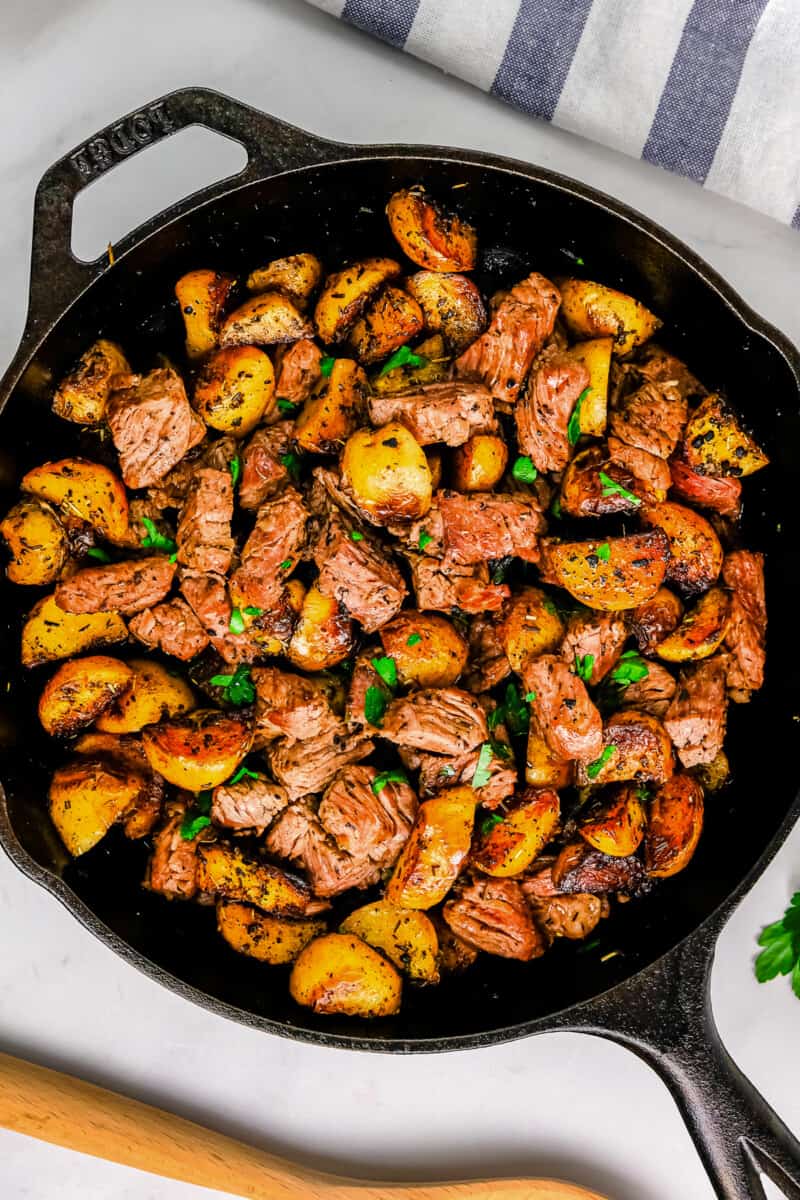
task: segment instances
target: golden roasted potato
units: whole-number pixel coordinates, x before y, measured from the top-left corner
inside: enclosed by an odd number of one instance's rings
[[[660,878],[672,876],[685,868],[695,852],[702,830],[704,813],[703,788],[690,774],[675,774],[659,788],[652,801],[645,844],[645,867],[650,876]]]
[[[191,359],[200,358],[216,346],[224,307],[235,282],[232,277],[212,270],[202,269],[186,273],[175,283],[175,295],[180,305],[185,327],[185,344],[187,356]]]
[[[560,805],[558,793],[550,789],[529,788],[508,814],[495,814],[503,818],[483,832],[472,859],[479,870],[494,877],[512,877],[520,874],[531,864],[557,830],[560,818]]]
[[[333,344],[343,340],[366,307],[383,285],[400,274],[401,267],[396,261],[386,258],[368,258],[327,276],[315,309],[314,321],[319,338],[326,344]]]
[[[307,883],[299,877],[288,873],[273,865],[248,856],[234,844],[222,842],[202,844],[198,849],[198,869],[197,882],[199,890],[223,898],[249,903],[268,912],[301,916],[320,910],[327,906],[312,899]]]
[[[691,773],[701,785],[705,792],[712,793],[717,791],[730,781],[731,774],[729,761],[724,751],[720,750],[711,762],[703,764],[698,764],[692,768]]]
[[[560,315],[573,337],[581,339],[613,337],[615,353],[625,355],[648,340],[663,323],[635,298],[599,283],[576,278],[556,279],[562,298]]]
[[[527,744],[525,777],[528,784],[540,788],[564,789],[573,782],[574,767],[572,762],[559,759],[550,748],[542,733],[541,729],[531,713]]]
[[[338,453],[347,439],[356,429],[365,406],[368,384],[365,374],[354,360],[346,358],[336,358],[329,375],[319,380],[295,422],[295,439],[299,447],[307,452],[325,454]]]
[[[135,674],[127,664],[118,659],[98,655],[72,660],[62,664],[44,687],[38,703],[38,715],[43,728],[52,736],[71,736],[94,720],[117,699],[131,688]]]
[[[417,364],[408,363],[396,366],[388,370],[382,369],[370,377],[370,384],[374,394],[394,394],[430,383],[439,382],[446,379],[449,371],[449,361],[442,336],[437,334],[418,344],[414,349],[414,353],[421,361]]]
[[[335,598],[322,594],[316,586],[311,586],[305,594],[297,623],[287,650],[287,655],[292,663],[306,671],[315,672],[328,669],[345,659],[351,653],[354,638],[352,622]]]
[[[411,433],[399,422],[392,422],[378,429],[362,428],[348,439],[341,459],[342,481],[352,494],[359,509],[374,522],[380,524],[398,520],[411,521],[425,515],[430,507],[432,495],[432,476],[424,451]]]
[[[404,610],[379,631],[385,654],[395,660],[399,684],[421,688],[442,687],[454,684],[466,666],[469,650],[467,642],[447,618],[439,614],[409,610]]]
[[[387,206],[387,214],[392,233],[407,257],[423,269],[439,272],[459,272],[474,269],[477,252],[477,235],[475,229],[455,215],[446,212],[429,197],[422,188],[401,189],[392,195]]]
[[[401,853],[385,891],[386,899],[404,908],[427,909],[442,901],[457,877],[470,849],[477,797],[472,787],[456,787],[442,792],[420,805],[412,832]]]
[[[573,542],[543,541],[548,581],[556,583],[588,607],[602,611],[620,611],[640,605],[655,596],[667,573],[668,538],[657,529],[647,533],[611,538],[604,541],[597,539]]]
[[[505,609],[497,628],[498,638],[513,670],[519,672],[527,659],[555,651],[564,637],[565,628],[552,601],[541,589],[528,585],[515,593]]]
[[[295,919],[271,915],[245,904],[235,901],[220,901],[217,906],[217,925],[220,933],[234,950],[271,965],[281,965],[293,962],[308,942],[326,932],[326,922],[321,919]]]
[[[578,416],[581,434],[594,437],[603,437],[606,430],[608,385],[613,343],[613,337],[599,337],[576,343],[565,352],[571,360],[582,363],[589,372],[590,380],[587,392],[582,400]]]
[[[702,474],[717,477],[733,476],[744,477],[768,465],[770,459],[741,427],[736,416],[720,396],[713,394],[704,398],[689,420],[684,435],[685,458],[692,469]]]
[[[302,313],[307,307],[311,296],[322,279],[322,265],[315,255],[305,252],[273,260],[265,267],[254,270],[247,278],[246,287],[252,292],[276,291],[285,294]]]
[[[285,295],[277,291],[257,293],[228,315],[222,324],[219,335],[219,345],[224,346],[249,345],[270,345],[288,343],[313,336],[313,329],[309,320]]]
[[[722,588],[715,587],[702,595],[692,610],[685,615],[679,627],[656,646],[657,657],[669,662],[681,662],[709,657],[722,643],[726,635],[730,621],[730,598]]]
[[[422,309],[427,329],[441,333],[450,351],[457,356],[484,332],[488,322],[486,310],[480,291],[471,279],[461,274],[450,274],[424,270],[411,275],[406,281],[406,288]]]
[[[98,339],[81,356],[75,368],[66,375],[55,390],[52,403],[54,413],[60,417],[78,424],[93,425],[103,420],[115,377],[130,372],[130,367],[121,348],[116,344],[105,339]]]
[[[21,490],[53,504],[67,514],[88,522],[110,543],[124,545],[128,536],[129,514],[127,495],[121,480],[105,466],[80,458],[70,458],[52,462],[47,462],[27,472],[20,484]]]
[[[461,492],[488,491],[495,487],[502,477],[508,461],[508,448],[504,439],[496,435],[484,434],[476,434],[452,452],[451,464],[452,486]]]
[[[605,724],[603,734],[604,750],[600,759],[590,764],[580,764],[578,768],[578,783],[582,785],[630,781],[663,783],[674,773],[675,761],[671,740],[661,722],[649,714],[633,709],[613,713]]]
[[[196,381],[194,393],[194,407],[207,426],[235,437],[243,437],[254,429],[270,411],[273,405],[275,382],[273,366],[267,354],[256,346],[245,345],[225,347],[212,353],[203,365]]]
[[[645,834],[646,820],[643,800],[647,795],[639,785],[629,783],[618,787],[610,798],[601,798],[589,806],[585,816],[581,817],[578,831],[587,843],[603,853],[615,857],[625,857],[636,852]]]
[[[394,967],[375,950],[357,936],[343,933],[330,933],[311,941],[300,954],[291,972],[289,990],[296,1003],[311,1008],[316,1012],[370,1018],[390,1016],[400,1009],[402,986],[401,977]]]
[[[48,793],[50,816],[69,853],[76,857],[85,853],[98,843],[113,825],[124,817],[138,799],[142,789],[142,776],[120,764],[113,763],[101,758],[81,757],[55,770]]]
[[[252,730],[245,718],[210,709],[199,709],[170,720],[146,727],[142,735],[143,747],[152,768],[173,785],[195,793],[215,787],[233,774],[249,750],[252,740]]]
[[[182,678],[160,663],[150,659],[130,659],[127,664],[132,673],[131,685],[122,696],[102,712],[96,723],[96,728],[103,732],[122,734],[137,732],[146,726],[190,711],[196,707],[196,700],[192,689]]]
[[[354,934],[383,954],[400,970],[419,983],[438,983],[438,937],[432,921],[422,912],[397,906],[384,898],[363,906],[350,913],[340,926],[340,932]]]
[[[5,570],[9,580],[20,585],[42,585],[54,582],[60,575],[68,556],[69,550],[67,534],[56,513],[47,503],[34,499],[21,499],[7,514],[0,525],[0,534],[6,542],[12,557]]]
[[[695,510],[671,501],[665,501],[659,504],[642,506],[642,520],[646,525],[663,531],[669,542],[669,556],[666,567],[666,576],[676,582],[687,593],[705,591],[718,579],[721,570],[724,554],[718,537],[709,521]]]
[[[65,612],[59,608],[52,594],[39,600],[27,616],[22,632],[21,655],[23,666],[30,668],[46,662],[70,657],[88,650],[128,640],[127,626],[118,613],[106,612],[91,614],[74,614]]]
[[[369,305],[362,316],[355,322],[349,335],[349,341],[358,360],[365,364],[376,363],[386,358],[401,346],[407,343],[421,332],[424,322],[421,308],[414,298],[400,288],[388,285]]]

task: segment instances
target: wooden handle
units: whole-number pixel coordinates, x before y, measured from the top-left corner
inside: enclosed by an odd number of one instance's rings
[[[127,1098],[64,1074],[0,1053],[0,1126],[73,1150],[163,1176],[257,1200],[466,1200],[605,1200],[600,1196],[569,1184],[542,1180],[423,1184],[374,1184],[323,1174],[289,1162],[167,1112]]]

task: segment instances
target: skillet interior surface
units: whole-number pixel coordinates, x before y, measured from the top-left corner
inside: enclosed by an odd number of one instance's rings
[[[705,833],[690,867],[642,900],[616,907],[595,948],[559,943],[543,958],[527,965],[484,956],[469,973],[429,989],[406,988],[402,1012],[391,1020],[368,1023],[316,1017],[290,1000],[285,969],[268,969],[231,951],[214,930],[214,909],[167,902],[141,889],[148,843],[128,842],[114,830],[96,849],[77,861],[69,861],[46,814],[48,774],[65,753],[45,737],[36,718],[35,702],[49,671],[46,666],[25,674],[17,664],[20,620],[40,590],[16,588],[2,580],[0,772],[6,789],[8,824],[32,862],[62,879],[86,908],[77,912],[103,937],[105,927],[126,943],[135,964],[205,993],[200,1000],[256,1025],[292,1036],[398,1050],[437,1049],[521,1034],[535,1022],[603,992],[652,962],[694,930],[738,885],[772,841],[796,794],[796,712],[800,673],[794,642],[798,540],[795,463],[800,450],[797,379],[782,352],[746,321],[697,269],[645,231],[605,207],[550,182],[485,164],[411,157],[381,157],[308,168],[234,190],[164,226],[122,257],[60,319],[37,352],[35,378],[59,377],[87,344],[100,335],[120,341],[135,369],[149,370],[160,351],[183,365],[182,322],[171,290],[179,274],[202,265],[241,274],[278,255],[310,249],[329,266],[368,254],[398,255],[383,213],[387,197],[397,186],[420,181],[453,203],[478,226],[482,254],[476,279],[488,294],[536,269],[547,273],[579,272],[632,292],[666,321],[661,342],[683,358],[708,387],[724,389],[771,456],[772,466],[746,482],[742,544],[767,551],[767,593],[770,616],[767,684],[748,706],[732,706],[726,743],[735,776],[732,785],[708,801]],[[19,478],[33,464],[71,454],[108,455],[108,445],[51,415],[47,395],[19,385],[0,417],[0,484],[5,508],[13,502]]]

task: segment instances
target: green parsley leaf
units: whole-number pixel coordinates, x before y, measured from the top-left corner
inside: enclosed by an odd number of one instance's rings
[[[582,406],[584,401],[589,394],[592,388],[587,387],[579,396],[569,420],[567,430],[567,434],[569,443],[572,447],[577,444],[581,435],[580,415]]]
[[[512,467],[512,477],[520,482],[531,483],[536,480],[538,473],[529,456],[518,456]]]
[[[589,653],[582,656],[575,655],[573,670],[576,675],[585,683],[589,683],[591,678],[595,660],[594,655]]]
[[[87,550],[87,557],[95,559],[103,563],[111,563],[112,560],[110,556],[104,549],[97,547],[92,547]]]
[[[301,461],[298,455],[292,452],[288,452],[280,456],[279,461],[284,466],[291,477],[296,480],[300,478],[300,471]]]
[[[634,650],[630,650],[623,653],[618,664],[609,675],[611,680],[622,687],[626,687],[645,678],[649,675],[649,667],[646,661]]]
[[[633,493],[614,480],[604,472],[600,470],[599,475],[599,480],[602,486],[602,494],[604,497],[617,494],[637,506],[641,505],[641,499]]]
[[[242,779],[247,778],[258,780],[259,776],[258,772],[252,770],[242,764],[235,773],[227,782],[228,784],[233,785],[241,781]]]
[[[420,633],[412,633],[407,640],[407,646],[411,647],[419,643],[422,639]]]
[[[354,529],[350,531],[350,537],[353,542],[358,542],[364,540],[364,535],[359,531]]]
[[[510,732],[515,735],[520,735],[527,732],[530,720],[530,715],[526,704],[521,695],[516,683],[512,682],[506,685],[504,703],[505,721]]]
[[[584,260],[582,257],[576,256],[575,261],[579,266],[584,266],[585,264]]]
[[[596,760],[587,766],[586,771],[587,775],[590,780],[594,780],[599,774],[602,769],[616,752],[616,746],[608,745],[604,749],[600,757]]]
[[[754,966],[756,977],[760,983],[767,982],[779,975],[791,975],[791,986],[796,996],[800,999],[800,892],[795,892],[782,918],[763,929],[758,939],[758,944],[764,948],[756,959]]]
[[[245,629],[245,625],[241,609],[238,607],[233,607],[229,622],[229,628],[230,632],[236,635],[240,635],[244,633]]]
[[[537,695],[536,691],[529,691],[524,698],[526,702],[530,703],[536,699]]]
[[[376,686],[370,686],[366,689],[364,705],[364,716],[368,723],[377,727],[381,726],[388,703],[388,699],[383,689]]]
[[[292,558],[287,558],[281,562],[278,569],[282,571],[290,570],[292,568],[294,561]]]
[[[503,823],[503,816],[497,813],[491,813],[480,825],[480,834],[485,837],[499,824]]]
[[[319,365],[320,374],[324,377],[330,377],[336,358],[331,356],[326,356],[321,359]]]
[[[551,514],[557,519],[561,519],[562,514],[560,497],[556,495],[550,507]]]
[[[282,397],[279,397],[276,402],[277,407],[279,411],[287,415],[294,415],[300,410],[301,405]]]
[[[513,755],[510,747],[505,743],[495,739],[490,739],[490,746],[495,757],[506,760],[512,759]]]
[[[475,771],[470,785],[476,789],[484,786],[491,780],[491,774],[489,766],[493,758],[493,751],[490,742],[486,742],[481,746]]]
[[[596,554],[597,558],[604,562],[608,562],[610,558],[610,546],[608,542],[605,542],[597,547],[594,553]]]
[[[420,551],[424,551],[426,547],[434,538],[423,528],[420,533],[419,538],[418,547]]]
[[[247,615],[256,617],[262,615],[265,609],[255,606],[251,605],[245,607],[243,611]]]
[[[234,678],[232,674],[218,674],[210,678],[209,683],[214,686],[226,687],[230,685]]]
[[[233,674],[223,674],[212,676],[209,682],[214,686],[223,687],[225,700],[237,706],[252,703],[255,698],[255,689],[251,679],[249,666],[240,663]]]
[[[146,532],[146,536],[141,539],[141,547],[158,550],[166,553],[171,554],[177,550],[176,542],[160,533],[155,524],[150,518],[145,517],[141,519],[141,523],[145,528]]]
[[[549,614],[557,616],[559,613],[557,606],[555,604],[550,598],[547,597],[542,600],[542,605]]]
[[[395,783],[406,784],[408,781],[406,775],[398,769],[388,770],[377,775],[371,785],[373,792],[377,795],[390,783]]]
[[[398,683],[397,668],[394,658],[389,656],[384,656],[371,659],[371,664],[377,673],[388,687],[393,690],[396,689]]]
[[[649,789],[643,785],[638,785],[635,790],[635,794],[638,799],[643,802],[647,802],[651,798]]]
[[[232,483],[232,487],[235,489],[240,479],[242,466],[240,455],[236,454],[229,462],[229,467]]]
[[[209,815],[212,802],[212,790],[206,790],[197,794],[193,803],[186,810],[180,828],[180,835],[183,840],[193,840],[202,829],[208,827],[211,823]]]
[[[170,553],[169,560],[170,563],[177,563],[178,554],[177,550],[171,554]]]
[[[507,556],[497,560],[491,574],[491,582],[494,584],[502,584],[505,580],[513,560],[513,556]]]
[[[427,365],[428,359],[424,356],[417,354],[407,345],[403,345],[396,350],[387,360],[379,372],[380,377],[399,367],[406,366],[418,367]]]

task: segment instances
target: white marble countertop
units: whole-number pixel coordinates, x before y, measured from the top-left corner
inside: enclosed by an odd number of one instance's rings
[[[442,1056],[388,1057],[323,1050],[257,1034],[212,1016],[161,989],[110,953],[0,854],[0,1036],[2,1047],[155,1102],[278,1150],[348,1174],[413,1178],[515,1173],[563,1176],[625,1200],[709,1200],[711,1189],[667,1091],[642,1063],[619,1047],[577,1035],[548,1035],[497,1048]],[[800,235],[651,167],[520,116],[486,96],[375,43],[295,0],[228,0],[224,5],[181,0],[11,0],[0,14],[0,270],[0,362],[11,357],[24,317],[32,197],[37,179],[52,160],[113,119],[179,85],[210,85],[317,132],[340,140],[438,143],[480,148],[541,163],[599,187],[651,215],[696,248],[762,313],[800,342]],[[800,1098],[795,1073],[800,1006],[784,980],[761,988],[752,977],[754,937],[762,925],[777,918],[800,881],[800,836],[798,829],[725,929],[712,978],[715,1014],[731,1054],[788,1123],[800,1133]],[[213,1195],[0,1132],[0,1194],[4,1200],[186,1200]],[[175,140],[148,152],[152,161],[133,189],[124,167],[88,193],[75,245],[102,247],[178,195],[224,170],[222,142],[202,149]]]

